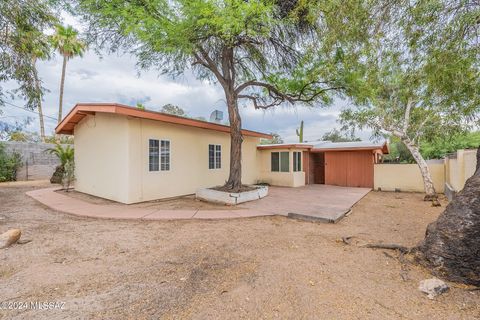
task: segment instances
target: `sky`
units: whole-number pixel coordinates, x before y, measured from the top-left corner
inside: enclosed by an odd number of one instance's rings
[[[173,79],[154,70],[137,70],[135,56],[115,54],[98,56],[93,50],[89,50],[82,58],[78,57],[69,60],[67,64],[63,109],[64,117],[77,102],[114,102],[134,106],[141,102],[147,109],[158,111],[167,103],[177,105],[186,111],[189,116],[196,117],[202,116],[208,119],[212,111],[219,110],[224,112],[224,120],[228,118],[223,90],[218,84],[198,80],[187,70],[181,78]],[[348,105],[346,101],[336,100],[334,104],[327,108],[285,105],[266,110],[256,110],[250,105],[240,106],[243,128],[270,133],[279,133],[285,142],[298,142],[295,129],[299,127],[300,121],[304,119],[304,141],[314,141],[320,139],[324,133],[340,126],[337,122],[339,111]],[[59,89],[62,63],[62,58],[57,52],[51,60],[37,62],[38,70],[44,87],[49,89],[44,98],[43,106],[47,134],[52,134],[56,125],[58,110]],[[11,122],[22,120],[29,115],[33,120],[26,127],[26,131],[39,132],[38,115],[31,113],[7,105],[1,108],[3,112],[0,116],[0,121]],[[72,16],[64,15],[65,22],[81,30],[81,25]],[[14,82],[0,84],[10,90],[16,86]],[[369,133],[363,132],[357,135],[365,140],[369,140]],[[23,106],[24,102],[20,100],[9,100],[17,106]]]

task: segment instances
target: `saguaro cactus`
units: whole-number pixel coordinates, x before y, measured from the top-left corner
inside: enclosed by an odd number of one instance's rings
[[[300,124],[300,128],[297,128],[296,130],[296,134],[299,138],[299,142],[302,143],[303,143],[303,133],[304,121],[302,120]]]

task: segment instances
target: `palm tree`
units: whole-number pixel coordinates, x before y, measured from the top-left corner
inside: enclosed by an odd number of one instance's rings
[[[45,60],[50,58],[50,47],[45,37],[39,37],[33,44],[31,51],[32,66],[33,66],[35,86],[36,90],[40,93],[40,95],[37,100],[37,106],[39,117],[40,129],[40,133],[41,141],[45,143],[45,130],[44,119],[43,115],[42,102],[43,98],[41,93],[43,92],[41,87],[41,83],[36,66],[37,59]]]
[[[44,151],[50,154],[56,155],[60,161],[60,165],[57,166],[50,180],[51,183],[59,183],[68,182],[66,188],[68,191],[68,186],[73,178],[74,162],[74,149],[69,145],[63,146],[57,143],[54,148],[50,148]]]
[[[82,56],[86,48],[86,43],[81,40],[77,37],[79,33],[73,27],[69,26],[65,27],[60,25],[56,27],[56,32],[51,38],[53,47],[58,50],[63,57],[63,62],[61,80],[60,87],[59,106],[58,123],[60,123],[62,119],[62,112],[63,98],[65,77],[66,65],[68,60],[76,56]]]
[[[68,162],[73,162],[74,160],[74,148],[72,148],[69,144],[64,147],[61,145],[57,143],[54,148],[50,148],[46,150],[47,153],[52,154],[58,157],[59,161],[60,159],[61,166],[66,166],[64,165]]]

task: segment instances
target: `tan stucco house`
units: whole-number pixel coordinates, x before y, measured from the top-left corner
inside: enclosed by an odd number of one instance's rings
[[[76,179],[75,190],[126,204],[192,194],[198,189],[221,185],[227,180],[229,171],[230,136],[229,126],[111,103],[84,103],[76,105],[56,128],[57,134],[74,134]],[[346,145],[324,142],[309,144],[260,145],[261,139],[270,139],[271,135],[249,130],[242,130],[244,137],[242,148],[242,182],[248,184],[263,182],[278,186],[297,187],[313,183],[323,183],[350,186],[362,186],[373,187],[373,166],[387,149],[386,145],[361,143]],[[353,169],[362,171],[354,181],[347,179]]]

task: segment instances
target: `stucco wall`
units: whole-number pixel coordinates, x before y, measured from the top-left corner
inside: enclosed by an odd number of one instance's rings
[[[419,168],[417,164],[374,164],[374,189],[378,190],[380,187],[382,191],[394,191],[398,188],[400,191],[415,192],[424,192],[423,180]],[[435,187],[437,192],[443,193],[445,181],[445,169],[443,162],[439,163],[429,163],[429,167]]]
[[[462,190],[464,186],[467,179],[471,177],[474,173],[476,168],[476,150],[458,150],[453,157],[449,157],[445,159],[446,177],[446,182],[452,187],[454,191],[458,191]]]
[[[75,138],[74,142],[75,150],[75,189],[78,191],[121,202],[125,202],[129,198],[128,163],[128,146],[127,142],[128,134],[128,120],[124,117],[113,115],[106,115],[100,113],[94,116],[86,116],[75,128]]]
[[[230,134],[217,131],[165,123],[156,121],[113,115],[98,115],[86,118],[76,127],[75,136],[77,178],[76,188],[79,191],[125,203],[132,203],[195,193],[198,188],[222,185],[228,178],[230,162]],[[149,139],[170,140],[170,170],[150,172],[148,166],[148,147]],[[256,163],[258,138],[245,136],[242,149],[242,182],[246,184],[255,183],[258,175]],[[221,162],[221,169],[208,169],[208,147],[209,143],[222,145]]]
[[[130,187],[129,196],[129,202],[145,201],[195,193],[198,188],[210,187],[224,184],[228,178],[230,163],[230,137],[228,133],[177,125],[142,119],[129,119],[129,161],[130,165],[129,182]],[[148,143],[149,139],[170,140],[170,171],[148,172]],[[257,176],[256,159],[257,153],[256,146],[259,142],[259,138],[245,136],[242,148],[242,182],[246,184],[254,184]],[[208,148],[209,144],[221,144],[221,169],[208,169]]]
[[[302,171],[304,162],[302,149],[275,149],[273,150],[262,150],[258,151],[259,154],[257,163],[258,167],[258,182],[262,182],[277,186],[297,187],[305,185],[305,172],[301,171],[299,172],[293,172],[293,152],[296,151],[302,153]],[[271,172],[271,152],[289,152],[289,172]]]

